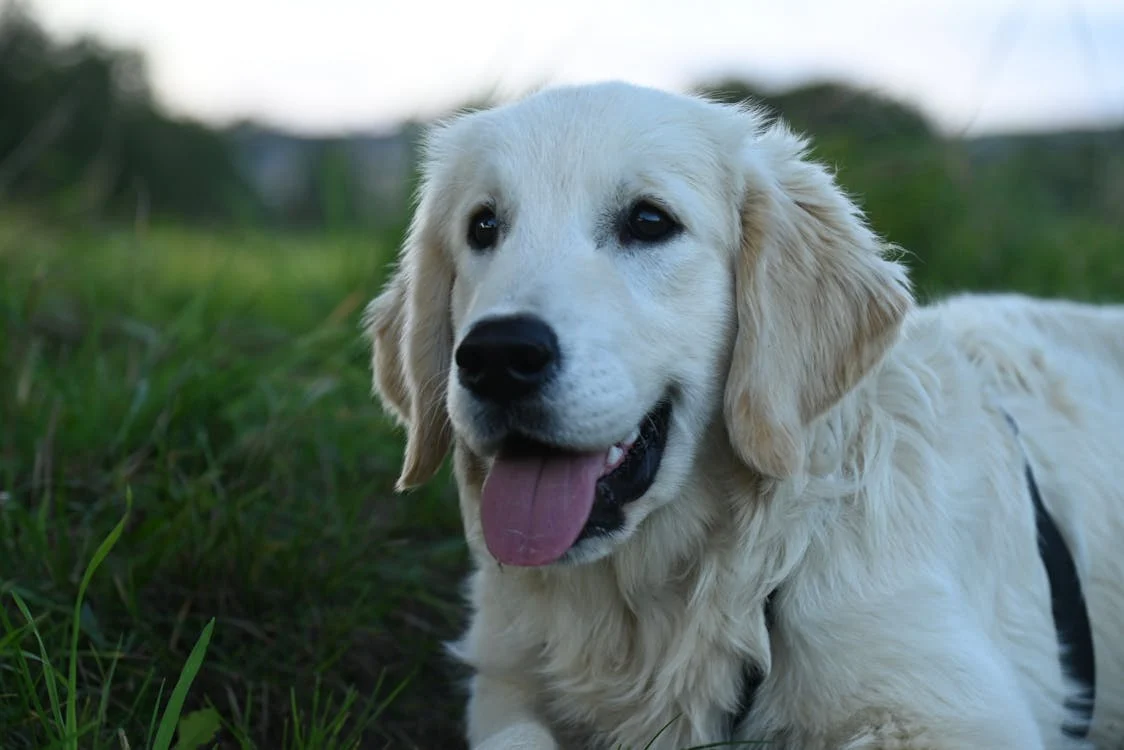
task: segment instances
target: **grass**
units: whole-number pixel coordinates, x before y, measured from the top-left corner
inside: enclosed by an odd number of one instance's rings
[[[467,561],[449,477],[404,497],[392,494],[402,442],[370,395],[368,352],[357,331],[360,309],[382,284],[394,239],[339,232],[312,234],[154,227],[69,229],[10,212],[0,214],[0,748],[270,748],[312,750],[365,747],[459,748],[463,702],[439,645],[463,624],[457,589]],[[818,150],[869,210],[877,229],[904,246],[922,297],[950,289],[1005,288],[1040,294],[1119,300],[1124,286],[1124,227],[1110,200],[1066,208],[1049,185],[996,166],[972,168],[957,146],[934,145],[861,153],[848,141],[825,140]]]
[[[0,748],[184,748],[184,733],[221,725],[213,745],[246,748],[455,747],[460,711],[449,672],[435,650],[460,624],[457,588],[466,561],[455,506],[447,482],[402,498],[391,492],[401,440],[370,397],[367,355],[356,324],[361,306],[381,285],[391,244],[357,236],[272,236],[156,228],[142,235],[127,230],[66,231],[10,215],[0,221],[0,616]],[[194,680],[172,687],[196,669]]]
[[[24,707],[42,720],[43,729],[48,736],[54,735],[50,746],[77,750],[80,739],[89,729],[78,725],[76,705],[78,700],[77,677],[78,649],[83,599],[92,575],[118,540],[124,527],[125,519],[121,520],[98,548],[86,569],[80,584],[71,625],[68,674],[64,679],[53,665],[36,622],[19,593],[11,592],[12,599],[27,624],[23,629],[14,627],[4,611],[0,610],[6,636],[4,646],[10,646],[24,690],[22,694]],[[157,726],[154,714],[145,746],[160,750],[168,750],[177,731],[179,736],[178,748],[196,748],[217,734],[220,724],[217,714],[211,709],[202,710],[181,718],[181,712],[187,693],[203,661],[214,625],[213,618],[205,627],[189,656]],[[39,698],[33,667],[28,662],[36,657],[19,649],[19,638],[29,630],[39,646],[38,662],[49,701],[50,715],[46,712]],[[95,719],[96,723],[105,723],[105,710],[116,664],[115,660],[101,691],[101,699]],[[60,682],[65,688],[67,716],[63,719],[59,689]],[[123,731],[118,731],[123,747],[129,744]]]

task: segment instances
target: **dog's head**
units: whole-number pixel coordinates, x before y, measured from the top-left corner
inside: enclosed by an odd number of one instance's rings
[[[501,562],[520,566],[583,561],[604,556],[631,536],[650,513],[677,500],[709,425],[723,419],[735,456],[766,477],[783,478],[803,471],[807,423],[835,404],[875,366],[892,342],[911,300],[903,268],[883,257],[883,246],[823,168],[805,159],[803,143],[780,125],[767,126],[752,110],[616,83],[547,90],[512,105],[460,117],[430,132],[419,203],[394,276],[368,309],[376,391],[409,432],[400,489],[423,483],[439,468],[453,440],[480,459],[488,473],[473,505],[487,550]]]

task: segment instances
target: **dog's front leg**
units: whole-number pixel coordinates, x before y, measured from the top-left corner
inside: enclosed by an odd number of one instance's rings
[[[557,750],[558,746],[547,727],[535,717],[531,704],[533,687],[518,680],[478,675],[473,679],[472,692],[468,707],[468,740],[472,750]]]

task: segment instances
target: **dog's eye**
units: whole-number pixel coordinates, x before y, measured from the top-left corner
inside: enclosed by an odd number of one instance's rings
[[[626,242],[630,240],[651,243],[665,239],[679,229],[679,225],[662,209],[647,201],[640,201],[631,208],[626,220],[623,238]]]
[[[498,234],[498,221],[493,209],[486,207],[482,207],[474,213],[469,223],[468,232],[468,242],[474,249],[481,250],[489,248],[495,244]]]

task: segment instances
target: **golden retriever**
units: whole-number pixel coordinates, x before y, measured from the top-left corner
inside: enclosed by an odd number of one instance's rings
[[[400,490],[428,481],[452,450],[465,533],[475,566],[468,585],[472,625],[451,651],[472,670],[466,734],[472,748],[673,748],[742,739],[788,749],[1021,750],[1124,747],[1124,435],[1124,309],[1006,295],[957,297],[928,307],[915,306],[906,270],[795,134],[752,109],[619,83],[550,88],[512,104],[456,117],[429,133],[417,209],[394,275],[366,312],[377,395],[408,432]],[[1064,624],[1087,613],[1095,646],[1095,693],[1073,672]],[[1076,567],[1080,588],[1046,571],[1050,554]],[[1050,553],[1039,553],[1042,529],[1061,531]]]

